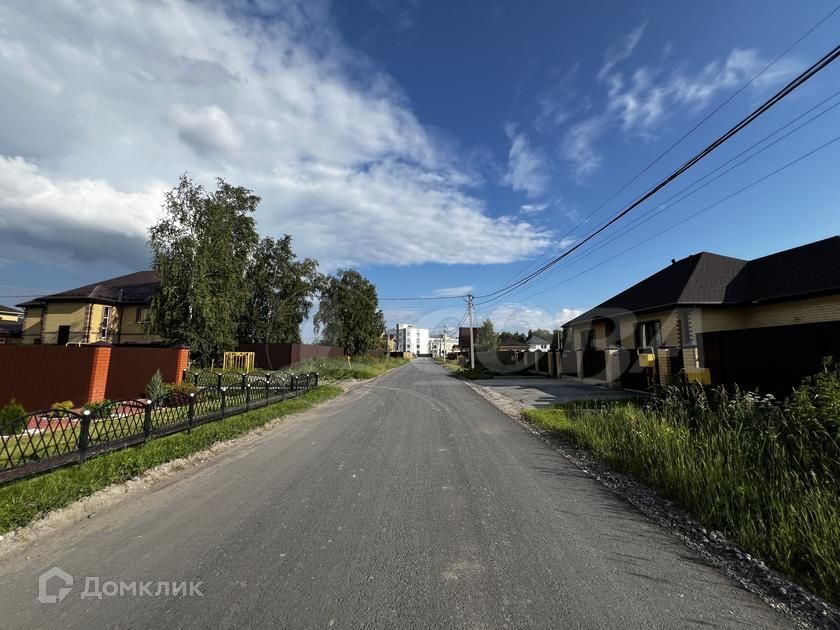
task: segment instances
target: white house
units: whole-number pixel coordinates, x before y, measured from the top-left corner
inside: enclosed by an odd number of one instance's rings
[[[416,356],[430,354],[429,339],[429,329],[423,328],[417,328],[414,324],[398,323],[395,329],[397,349],[398,352],[410,352]]]
[[[546,352],[550,351],[551,346],[551,342],[544,339],[536,336],[532,336],[525,342],[529,347],[531,352],[540,351]]]
[[[429,338],[429,344],[430,352],[433,357],[440,357],[453,351],[453,348],[458,345],[458,340],[453,337],[444,334],[442,335],[434,335]]]

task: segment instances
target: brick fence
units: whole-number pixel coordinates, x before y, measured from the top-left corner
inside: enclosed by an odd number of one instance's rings
[[[52,403],[70,400],[78,407],[88,402],[107,398],[115,399],[141,396],[151,375],[159,368],[166,382],[180,382],[183,370],[187,365],[189,350],[185,348],[162,348],[94,346],[0,345],[0,406],[14,398],[28,410],[48,408]]]

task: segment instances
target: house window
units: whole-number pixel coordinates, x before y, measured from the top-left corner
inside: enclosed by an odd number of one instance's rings
[[[149,315],[149,308],[139,307],[136,311],[136,324],[144,324],[148,323]]]
[[[110,328],[112,312],[113,307],[109,306],[104,306],[103,311],[99,336],[100,340],[107,340],[109,336],[110,332]]]
[[[647,347],[656,348],[662,346],[660,327],[660,323],[657,319],[656,321],[640,322],[636,325],[635,335],[637,348]]]

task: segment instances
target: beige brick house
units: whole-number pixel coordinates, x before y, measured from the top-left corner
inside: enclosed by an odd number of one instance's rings
[[[840,358],[840,235],[750,261],[704,252],[679,260],[566,324],[567,352],[575,352],[579,377],[605,381],[611,385],[642,389],[652,382],[665,382],[671,374],[684,369],[700,379],[783,393],[805,376],[818,371],[825,356]],[[639,354],[654,354],[655,360],[650,368],[639,362]]]
[[[22,341],[29,344],[84,344],[104,341],[118,345],[159,343],[161,339],[148,333],[147,321],[152,298],[160,283],[152,271],[141,271],[58,293],[41,297],[19,305],[25,309],[23,318]]]

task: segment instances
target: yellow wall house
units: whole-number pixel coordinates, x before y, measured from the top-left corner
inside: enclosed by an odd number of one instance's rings
[[[117,345],[158,343],[161,339],[147,332],[148,313],[152,298],[160,284],[152,271],[141,271],[39,298],[19,305],[25,309],[22,332],[22,343],[62,345],[94,343],[104,341]]]
[[[578,375],[636,389],[644,389],[646,370],[631,369],[640,362],[657,381],[663,383],[680,370],[699,380],[785,394],[804,377],[820,371],[824,357],[840,358],[840,236],[836,236],[750,261],[704,252],[679,260],[565,324],[567,350],[577,353]]]

